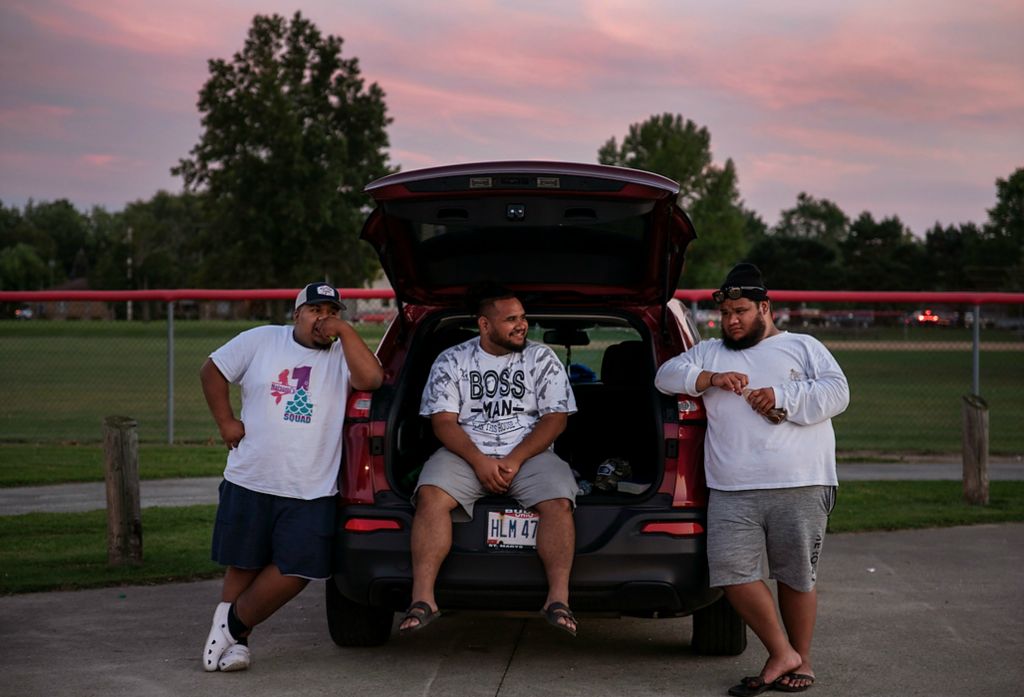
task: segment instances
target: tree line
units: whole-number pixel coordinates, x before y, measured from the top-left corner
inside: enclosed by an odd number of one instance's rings
[[[363,80],[357,59],[342,57],[342,38],[323,34],[298,12],[290,20],[277,15],[254,17],[244,47],[229,60],[213,59],[197,101],[203,128],[198,144],[171,169],[184,182],[181,193],[161,192],[111,213],[100,207],[81,212],[66,200],[30,202],[21,209],[0,202],[0,289],[37,290],[76,282],[94,289],[292,287],[318,276],[345,287],[362,287],[380,272],[372,250],[357,238],[370,201],[361,192],[367,183],[395,170],[388,162],[387,111],[383,89]],[[895,215],[878,219],[866,210],[853,218],[831,201],[803,191],[772,227],[743,203],[734,162],[714,163],[709,130],[678,114],[661,114],[631,125],[620,142],[613,136],[597,150],[598,162],[656,172],[681,183],[680,203],[693,220],[699,236],[689,249],[683,283],[689,287],[714,287],[734,263],[745,260],[762,266],[772,288],[891,290],[1024,290],[1024,166],[995,182],[994,203],[983,224],[935,225],[919,238]]]

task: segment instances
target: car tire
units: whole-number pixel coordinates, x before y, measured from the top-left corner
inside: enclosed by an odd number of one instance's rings
[[[694,613],[691,646],[694,652],[704,655],[736,656],[743,653],[747,645],[747,626],[723,595],[718,601]]]
[[[363,605],[353,602],[340,593],[332,579],[328,579],[325,584],[325,602],[329,633],[335,644],[344,647],[377,646],[386,643],[390,636],[395,614],[390,608]]]

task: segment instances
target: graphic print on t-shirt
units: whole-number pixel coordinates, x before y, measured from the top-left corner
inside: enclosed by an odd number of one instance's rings
[[[276,404],[280,404],[282,398],[286,395],[294,395],[285,404],[283,420],[300,423],[311,423],[313,408],[309,393],[309,385],[311,370],[311,366],[299,366],[289,370],[284,370],[279,373],[277,381],[271,383],[270,393]],[[290,372],[295,384],[290,384],[288,378]]]
[[[470,400],[479,404],[471,408],[472,415],[467,425],[474,431],[483,435],[492,435],[507,434],[525,428],[518,416],[525,409],[520,401],[525,393],[525,372],[520,368],[513,370],[506,368],[499,372],[495,370],[470,370],[468,374],[470,390]]]
[[[492,355],[481,349],[478,337],[449,348],[441,353],[435,361],[423,391],[419,415],[430,417],[441,412],[457,414],[459,424],[482,453],[494,457],[503,457],[513,450],[535,426],[543,415],[554,412],[573,413],[576,408],[566,372],[554,351],[543,344],[528,342],[523,351]]]

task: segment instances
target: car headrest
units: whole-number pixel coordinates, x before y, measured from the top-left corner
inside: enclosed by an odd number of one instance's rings
[[[589,345],[590,341],[588,334],[584,331],[580,329],[566,327],[546,330],[543,335],[543,342],[550,345],[563,346],[585,346]]]
[[[603,355],[601,373],[601,380],[605,385],[628,386],[638,386],[649,385],[653,383],[653,365],[650,351],[641,340],[622,342],[609,346]]]

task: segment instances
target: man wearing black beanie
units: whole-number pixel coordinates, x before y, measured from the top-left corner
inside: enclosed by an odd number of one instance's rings
[[[813,337],[781,331],[774,324],[768,292],[760,270],[750,263],[738,263],[711,297],[720,308],[722,338],[705,340],[660,367],[654,384],[664,393],[702,396],[709,420],[705,443],[705,472],[709,490],[708,517],[708,556],[711,586],[722,587],[728,600],[764,644],[770,656],[758,675],[744,678],[728,694],[743,697],[769,691],[802,692],[815,683],[810,653],[817,609],[816,570],[829,515],[834,505],[836,487],[835,438],[830,419],[844,411],[849,402],[849,386],[841,369],[827,349]],[[781,626],[770,587],[765,583],[761,560],[766,553],[770,577],[777,581]]]

